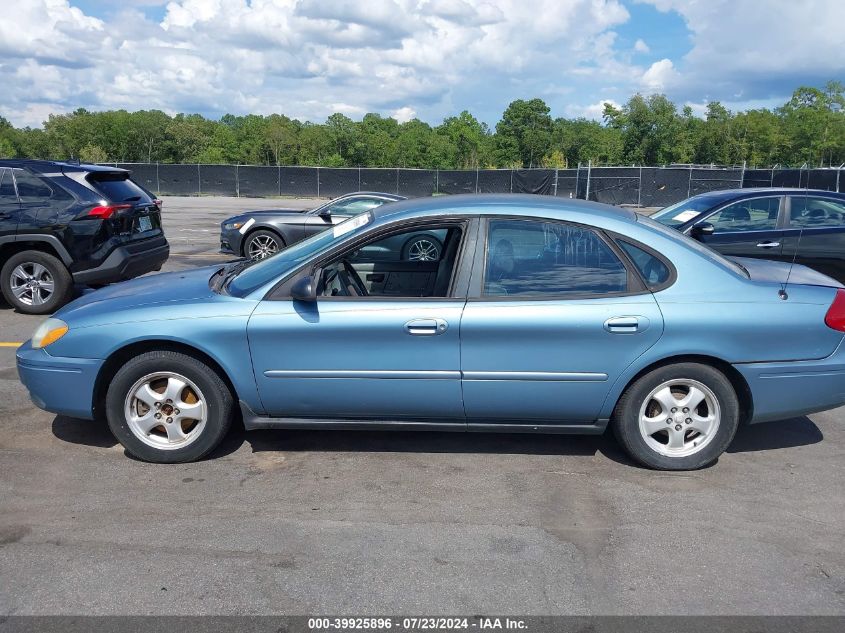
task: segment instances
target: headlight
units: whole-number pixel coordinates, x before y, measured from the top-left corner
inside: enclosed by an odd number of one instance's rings
[[[49,318],[40,325],[34,333],[31,340],[31,344],[34,349],[44,348],[58,340],[68,332],[69,328],[65,322],[59,319],[53,318]]]
[[[239,229],[244,225],[244,221],[239,221],[235,222],[225,223],[224,222],[223,227],[225,230],[235,230]]]

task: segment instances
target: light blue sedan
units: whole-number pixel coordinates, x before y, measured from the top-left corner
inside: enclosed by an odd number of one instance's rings
[[[248,428],[407,429],[601,434],[611,425],[621,444],[637,462],[658,469],[695,469],[711,463],[729,446],[739,424],[765,422],[837,407],[845,403],[845,291],[838,282],[805,267],[759,260],[729,260],[697,242],[632,212],[593,203],[531,196],[453,196],[395,203],[361,214],[263,260],[144,277],[86,295],[54,314],[17,353],[19,375],[39,408],[88,420],[104,416],[117,439],[135,457],[156,462],[182,462],[201,458],[217,446],[235,419]],[[420,230],[444,235],[441,254],[434,261],[368,260],[364,255]]]

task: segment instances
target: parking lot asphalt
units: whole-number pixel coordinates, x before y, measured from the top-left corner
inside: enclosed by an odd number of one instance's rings
[[[198,463],[168,466],[142,463],[128,457],[102,424],[60,417],[35,409],[17,378],[13,347],[0,347],[0,614],[588,614],[844,614],[845,603],[845,409],[741,429],[732,447],[713,467],[692,473],[651,472],[631,465],[609,434],[599,437],[391,432],[234,431],[209,458]],[[219,221],[240,209],[316,205],[316,201],[166,198],[163,223],[173,252],[164,270],[176,270],[230,259],[216,253]],[[27,317],[0,306],[0,342],[15,342],[27,339],[43,317]]]

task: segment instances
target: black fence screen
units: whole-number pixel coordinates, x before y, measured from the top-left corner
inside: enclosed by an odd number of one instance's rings
[[[329,198],[356,191],[379,191],[411,197],[423,197],[436,194],[487,193],[524,193],[586,199],[614,205],[627,205],[645,207],[663,207],[697,194],[726,189],[762,187],[808,188],[845,192],[844,170],[833,168],[801,169],[760,169],[681,167],[602,167],[582,166],[566,169],[526,169],[434,170],[394,168],[338,168],[176,164],[119,164],[115,166],[130,170],[135,180],[153,193],[164,195],[207,195],[260,197],[285,196]]]

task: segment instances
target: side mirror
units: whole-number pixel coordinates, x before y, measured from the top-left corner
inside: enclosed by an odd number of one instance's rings
[[[713,235],[715,231],[715,227],[711,223],[707,222],[702,222],[695,225],[690,229],[690,236],[697,239],[703,236],[708,236]]]
[[[327,217],[331,217],[331,211],[329,207],[320,210],[319,214],[318,215],[325,218]]]
[[[293,285],[290,292],[291,296],[294,300],[309,302],[316,301],[316,289],[313,278],[309,274],[297,280]]]

